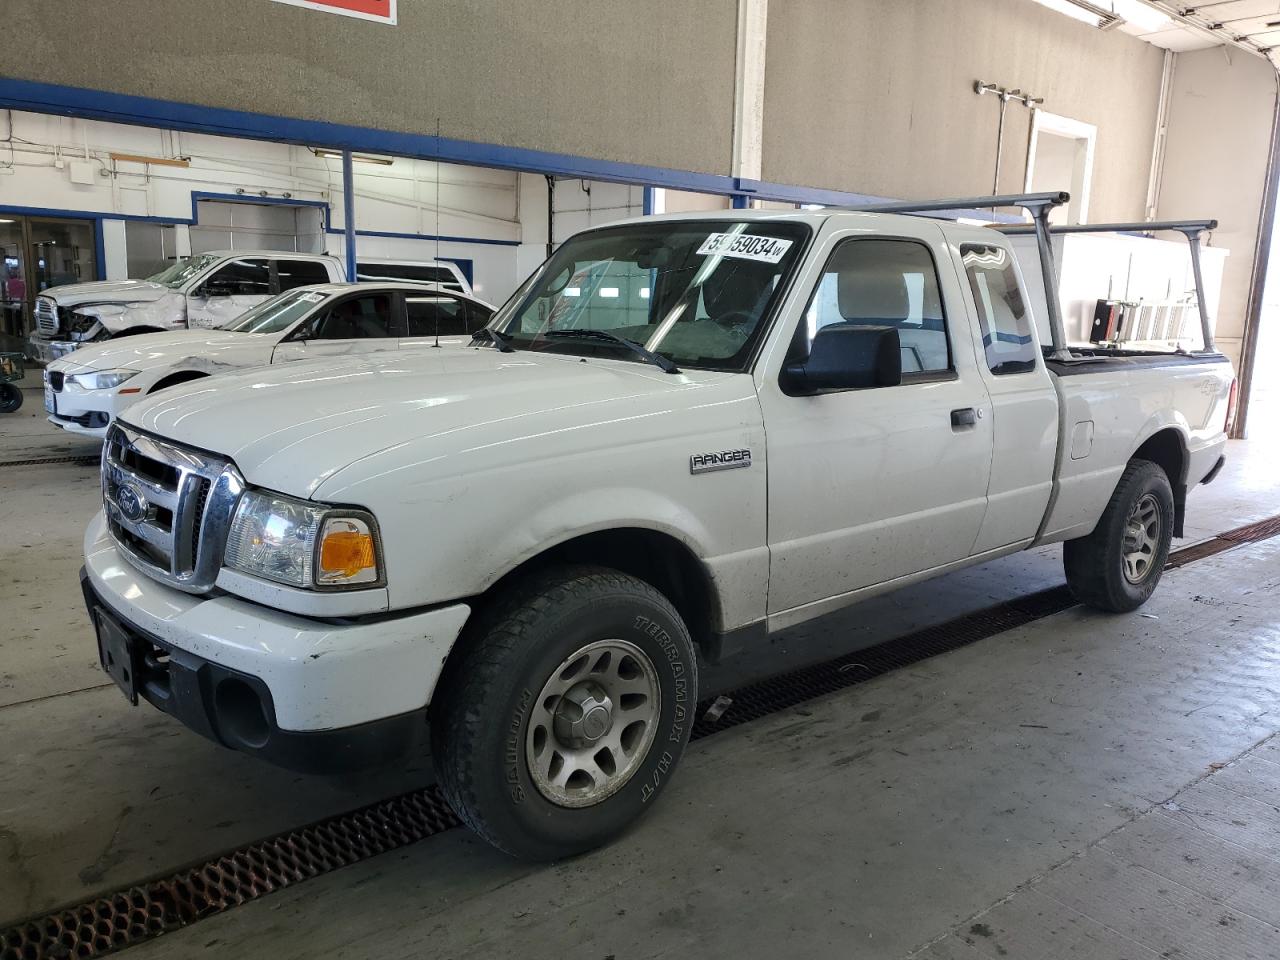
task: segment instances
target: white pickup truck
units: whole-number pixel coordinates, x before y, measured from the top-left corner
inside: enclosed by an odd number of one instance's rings
[[[335,256],[274,251],[220,250],[179,259],[164,270],[148,278],[60,285],[41,292],[35,303],[36,332],[29,345],[34,356],[46,362],[59,358],[87,343],[136,334],[186,329],[216,329],[272,296],[299,286],[346,281],[344,265]],[[442,260],[426,263],[361,258],[357,265],[357,280],[386,281],[400,280],[434,284],[469,295],[472,288],[456,264]]]
[[[493,307],[462,293],[418,283],[366,283],[321,284],[294,288],[265,301],[218,330],[185,330],[114,339],[87,345],[47,365],[43,375],[46,419],[68,432],[102,438],[111,422],[125,409],[163,389],[233,370],[299,360],[359,356],[371,353],[464,342],[491,320]]]
[[[669,782],[693,728],[700,664],[876,593],[1040,544],[1065,541],[1066,578],[1081,601],[1106,611],[1133,611],[1155,589],[1189,492],[1222,465],[1234,382],[1230,363],[1214,351],[1164,356],[1069,351],[1054,332],[1054,360],[1042,350],[1009,240],[990,229],[883,213],[732,211],[638,219],[574,235],[511,298],[472,346],[239,372],[178,388],[132,407],[107,435],[102,470],[104,509],[87,529],[82,580],[104,667],[135,704],[140,697],[223,745],[300,769],[393,760],[428,729],[440,783],[457,812],[486,839],[521,858],[557,858],[604,843],[652,804]]]

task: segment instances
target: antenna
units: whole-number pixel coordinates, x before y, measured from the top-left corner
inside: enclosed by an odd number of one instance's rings
[[[434,262],[439,264],[440,240],[440,142],[440,120],[437,115],[436,121],[435,142],[435,192],[434,197],[435,219],[435,245]],[[437,301],[435,312],[435,340],[434,347],[439,348],[439,332],[441,304]]]

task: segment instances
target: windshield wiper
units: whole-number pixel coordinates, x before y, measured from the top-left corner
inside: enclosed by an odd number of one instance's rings
[[[481,328],[472,335],[471,342],[482,341],[487,341],[492,343],[498,351],[504,353],[516,351],[508,342],[510,335],[503,334],[490,328]]]
[[[635,341],[621,337],[606,330],[590,329],[558,330],[549,331],[544,334],[545,338],[592,340],[607,342],[623,346],[669,374],[676,374],[680,372],[676,364],[668,358],[649,350]]]

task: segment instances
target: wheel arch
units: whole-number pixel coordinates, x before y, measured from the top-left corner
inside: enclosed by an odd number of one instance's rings
[[[713,660],[721,627],[721,608],[717,587],[709,569],[689,545],[671,533],[649,527],[627,526],[580,533],[549,546],[523,561],[497,579],[473,604],[473,608],[482,608],[488,599],[526,578],[552,567],[567,565],[590,565],[610,568],[645,581],[660,591],[675,607],[688,628],[695,645],[706,658]]]
[[[1146,437],[1131,455],[1129,460],[1142,460],[1154,463],[1164,471],[1172,487],[1175,511],[1174,524],[1174,536],[1183,537],[1187,491],[1186,480],[1190,459],[1186,438],[1183,431],[1176,426],[1168,425],[1159,428]]]

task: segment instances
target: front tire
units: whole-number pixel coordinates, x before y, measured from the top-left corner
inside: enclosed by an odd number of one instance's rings
[[[595,567],[563,567],[538,575],[509,592],[478,620],[459,659],[447,669],[431,711],[432,750],[441,787],[456,812],[477,834],[507,853],[528,860],[552,860],[581,853],[610,841],[651,806],[669,781],[689,739],[697,693],[697,667],[690,633],[672,604],[650,584],[613,570]]]
[[[1063,562],[1069,588],[1079,602],[1106,612],[1120,613],[1133,611],[1146,602],[1159,582],[1168,558],[1174,524],[1175,508],[1169,479],[1161,467],[1149,461],[1135,460],[1128,464],[1098,524],[1090,535],[1064,542]]]

